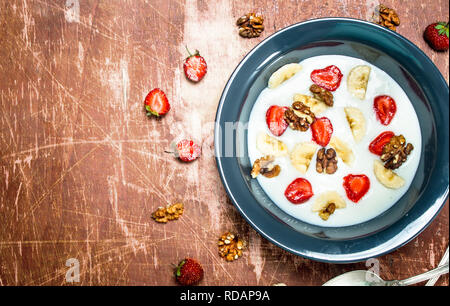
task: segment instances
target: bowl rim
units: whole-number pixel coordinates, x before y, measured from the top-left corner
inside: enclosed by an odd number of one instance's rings
[[[220,118],[223,110],[225,99],[228,94],[231,85],[237,74],[246,62],[257,50],[261,48],[272,38],[292,29],[306,24],[327,21],[332,21],[358,23],[374,27],[391,35],[419,53],[425,60],[427,65],[431,65],[438,73],[439,81],[443,83],[447,88],[447,93],[449,87],[443,75],[429,57],[417,46],[405,37],[397,33],[379,25],[365,20],[345,17],[323,17],[306,20],[296,23],[283,28],[272,34],[264,39],[251,49],[243,58],[236,67],[229,78],[222,92],[216,112],[214,137],[215,155],[216,162],[220,177],[228,196],[239,212],[250,225],[260,234],[266,239],[277,246],[289,252],[302,257],[321,262],[334,263],[349,263],[358,262],[386,254],[403,246],[419,235],[425,229],[426,229],[443,208],[449,195],[449,188],[448,181],[445,189],[438,199],[434,203],[434,207],[438,201],[440,206],[432,212],[432,215],[426,214],[426,222],[414,229],[409,229],[407,235],[402,235],[402,238],[395,236],[389,239],[395,241],[382,250],[376,249],[362,256],[353,256],[341,257],[334,259],[327,256],[317,256],[318,253],[311,254],[295,250],[274,239],[251,219],[242,208],[239,204],[230,188],[225,175],[221,157],[222,147],[219,134]],[[425,213],[430,213],[430,207]],[[403,220],[405,216],[398,221]],[[237,160],[237,157],[232,158]]]

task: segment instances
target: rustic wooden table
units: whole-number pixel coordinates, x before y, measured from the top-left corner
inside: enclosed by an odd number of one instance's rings
[[[291,285],[319,285],[337,274],[356,269],[366,269],[365,263],[339,265],[320,263],[294,256],[262,239],[242,218],[228,199],[220,180],[213,157],[207,154],[192,164],[182,164],[164,152],[175,137],[185,135],[202,139],[205,153],[213,147],[213,123],[220,94],[233,69],[249,50],[266,37],[285,26],[308,19],[327,16],[342,16],[368,19],[376,0],[296,1],[116,0],[112,1],[82,0],[14,0],[0,3],[0,285],[65,285],[70,258],[79,263],[80,285],[175,285],[172,265],[187,255],[199,259],[205,267],[204,285],[269,285],[281,282]],[[449,209],[447,204],[433,223],[415,239],[398,250],[379,258],[381,276],[387,279],[405,278],[435,267],[446,249],[449,235]],[[417,44],[437,65],[448,82],[449,76],[449,54],[433,52],[422,40],[422,28],[436,20],[448,20],[449,4],[447,0],[402,1],[389,0],[384,3],[397,10],[402,22],[397,31]],[[247,240],[249,247],[241,259],[229,264],[218,256],[216,242],[219,235],[226,230],[236,231]],[[183,75],[182,62],[186,55],[185,46],[200,50],[210,67],[204,80],[198,84],[189,83]],[[173,110],[158,121],[147,118],[143,110],[143,98],[155,86],[167,92]],[[260,38],[248,40],[238,37],[235,19],[252,10],[264,15],[266,28]],[[151,219],[151,213],[159,206],[178,201],[185,203],[185,213],[179,221],[159,225]],[[436,284],[448,285],[449,281],[446,275]]]

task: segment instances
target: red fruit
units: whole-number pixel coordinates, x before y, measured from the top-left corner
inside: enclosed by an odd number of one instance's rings
[[[329,91],[335,91],[339,86],[343,75],[338,67],[334,65],[332,65],[322,69],[313,70],[310,76],[312,81],[317,85]]]
[[[186,46],[186,50],[188,51],[189,55],[185,60],[185,61],[183,66],[185,74],[188,79],[193,82],[198,82],[204,77],[207,72],[207,65],[205,59],[201,56],[200,55],[198,50],[193,54],[191,54],[187,48]]]
[[[203,278],[204,272],[202,267],[200,263],[195,260],[190,258],[186,258],[179,263],[175,272],[176,279],[180,285],[187,286],[195,284],[199,282]]]
[[[381,156],[383,148],[391,139],[395,134],[391,131],[385,131],[377,136],[370,144],[369,147],[369,151],[373,153],[374,154]]]
[[[352,201],[356,203],[367,193],[370,187],[370,182],[369,178],[365,175],[361,174],[362,175],[353,175],[351,174],[344,177],[344,181],[343,186],[346,191],[347,197]]]
[[[311,126],[313,140],[318,144],[322,146],[323,147],[327,146],[331,138],[333,131],[333,127],[330,120],[325,117],[321,117],[323,118],[316,118],[316,119]]]
[[[374,98],[374,110],[376,114],[378,120],[384,125],[389,125],[393,118],[395,114],[397,109],[395,100],[391,97],[387,95],[381,95]]]
[[[424,35],[424,39],[429,43],[430,47],[437,51],[445,51],[449,49],[449,23],[441,22],[437,22],[439,23],[434,23],[429,25],[425,30]]]
[[[179,142],[178,142],[176,147],[177,151],[177,155],[179,159],[185,162],[189,162],[193,161],[198,158],[201,154],[201,147],[195,143],[191,140],[190,140],[185,139]]]
[[[167,98],[165,94],[161,89],[157,88],[156,88],[151,91],[148,94],[145,99],[144,104],[145,104],[145,108],[147,111],[147,115],[150,116],[152,115],[159,116],[166,114],[170,109],[170,105]]]
[[[273,105],[267,110],[266,115],[266,122],[269,129],[273,135],[277,136],[281,136],[287,128],[288,127],[288,123],[286,122],[284,118],[284,114],[288,107]]]
[[[296,204],[300,204],[305,202],[311,198],[314,194],[312,190],[312,187],[308,180],[307,180],[303,178],[298,178],[293,181],[293,182],[289,184],[285,191],[285,196],[291,203]]]

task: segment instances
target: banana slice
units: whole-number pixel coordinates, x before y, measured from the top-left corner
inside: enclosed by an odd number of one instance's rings
[[[342,160],[342,161],[348,165],[352,164],[354,160],[354,156],[353,152],[349,146],[343,141],[337,137],[333,136],[330,141],[329,145],[335,150],[337,154]]]
[[[288,154],[288,149],[286,144],[279,140],[274,138],[263,132],[262,132],[258,134],[256,141],[256,145],[258,150],[265,155],[271,155],[276,157],[286,155]]]
[[[381,161],[377,160],[374,160],[374,173],[378,181],[383,185],[388,188],[393,189],[397,189],[403,186],[405,182],[404,179],[399,176],[389,169],[386,169]]]
[[[303,174],[307,172],[311,161],[317,149],[317,144],[310,142],[300,143],[296,144],[290,155],[291,162],[295,168]]]
[[[370,66],[364,65],[358,65],[353,68],[349,73],[347,80],[347,88],[350,93],[354,96],[362,100],[366,99],[365,98],[367,86],[371,70]]]
[[[346,203],[339,194],[335,191],[329,191],[319,195],[312,206],[312,211],[314,212],[318,212],[323,210],[327,208],[329,204],[334,203],[336,209],[344,208],[346,207]]]
[[[366,133],[366,121],[363,114],[358,108],[352,107],[346,107],[344,109],[348,123],[349,123],[353,136],[356,142],[360,142]]]
[[[282,83],[290,78],[302,69],[302,65],[295,63],[290,63],[292,64],[287,64],[283,66],[273,73],[269,79],[268,83],[268,87],[272,89],[277,87]]]
[[[328,107],[326,104],[321,101],[310,96],[305,95],[301,94],[295,94],[293,98],[294,103],[295,102],[297,101],[301,102],[310,108],[311,111],[316,115],[326,110]]]

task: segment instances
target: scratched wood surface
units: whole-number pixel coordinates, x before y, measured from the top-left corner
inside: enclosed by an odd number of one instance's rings
[[[319,285],[335,275],[355,269],[366,269],[365,263],[339,265],[320,263],[294,256],[262,239],[240,216],[228,199],[219,178],[211,151],[213,144],[213,123],[220,94],[233,69],[247,52],[265,37],[290,24],[316,17],[343,16],[369,19],[371,8],[378,2],[373,0],[281,1],[131,0],[93,1],[14,0],[0,2],[0,285],[66,285],[66,260],[74,258],[80,265],[80,285],[175,285],[172,264],[187,256],[198,258],[206,269],[202,285],[269,285],[281,282],[291,285]],[[405,247],[379,258],[381,276],[390,279],[405,278],[435,267],[446,249],[449,235],[449,203],[427,229]],[[449,3],[445,0],[403,1],[390,0],[384,2],[397,10],[402,22],[397,31],[417,44],[437,65],[448,82],[449,76],[449,53],[434,53],[422,40],[422,28],[436,20],[448,20]],[[180,134],[201,140],[204,154],[200,160],[190,164],[179,163],[164,151]],[[217,255],[216,238],[226,230],[236,231],[247,240],[249,247],[242,258],[232,263],[225,262]],[[200,50],[209,65],[209,72],[200,84],[191,84],[184,78],[182,63],[185,56],[184,45]],[[167,93],[173,109],[161,120],[147,118],[143,110],[143,97],[156,86]],[[260,38],[249,40],[239,38],[235,24],[237,17],[252,10],[264,15],[266,28]],[[155,223],[150,216],[156,207],[177,201],[185,202],[185,213],[180,220],[165,225]],[[437,285],[449,285],[447,276],[440,279]]]

